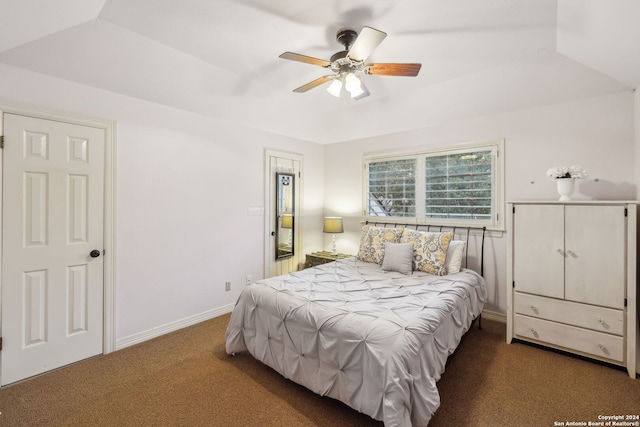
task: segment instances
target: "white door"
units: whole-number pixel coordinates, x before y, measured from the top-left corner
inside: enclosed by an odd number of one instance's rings
[[[105,130],[96,128],[4,113],[5,144],[3,156],[2,293],[2,325],[3,347],[1,354],[2,386],[100,353],[103,348],[103,222]]]

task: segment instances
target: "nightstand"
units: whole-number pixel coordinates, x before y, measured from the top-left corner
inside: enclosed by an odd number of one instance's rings
[[[316,252],[306,255],[306,259],[305,263],[304,268],[307,268],[331,262],[340,259],[350,257],[353,255],[343,254],[339,253],[334,255],[329,251],[322,251],[320,252]]]

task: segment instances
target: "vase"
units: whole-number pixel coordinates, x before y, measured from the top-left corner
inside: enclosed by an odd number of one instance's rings
[[[575,184],[575,179],[571,178],[561,178],[556,180],[557,182],[557,190],[560,196],[559,201],[570,201],[571,199],[570,197],[574,190]]]

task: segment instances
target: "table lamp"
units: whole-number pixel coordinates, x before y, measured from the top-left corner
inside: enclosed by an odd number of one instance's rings
[[[337,255],[336,246],[335,233],[344,233],[343,226],[343,217],[324,217],[323,233],[332,233],[332,255]]]

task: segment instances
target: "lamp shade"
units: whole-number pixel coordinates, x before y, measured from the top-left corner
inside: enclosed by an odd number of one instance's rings
[[[281,223],[281,227],[284,228],[289,229],[293,228],[293,217],[292,215],[288,215],[284,214],[286,215],[282,215]]]
[[[342,86],[342,81],[339,79],[334,79],[330,86],[326,90],[332,95],[336,97],[340,97]]]
[[[344,233],[343,226],[343,217],[324,217],[323,233]]]

